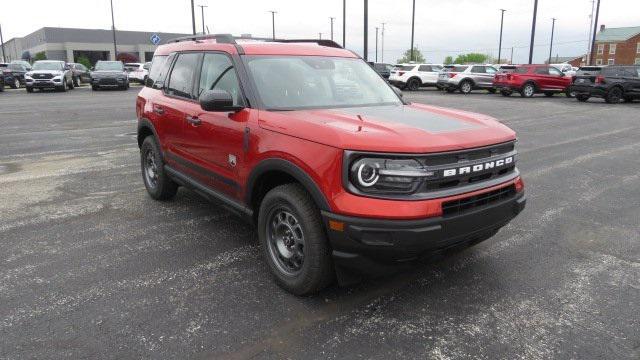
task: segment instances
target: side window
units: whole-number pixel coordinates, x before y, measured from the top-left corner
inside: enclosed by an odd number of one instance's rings
[[[227,91],[232,97],[234,101],[234,105],[244,105],[242,94],[235,69],[229,57],[223,54],[209,53],[205,53],[202,66],[197,96],[199,97],[204,91],[216,89]]]
[[[562,76],[563,74],[562,72],[554,67],[550,67],[549,66],[548,71],[550,75]]]
[[[495,74],[497,71],[498,70],[493,67],[489,66],[485,67],[486,73],[491,74]]]
[[[149,72],[147,81],[148,82],[144,85],[153,87],[157,89],[158,87],[155,86],[156,82],[160,81],[164,81],[169,66],[172,61],[167,61],[168,57],[165,55],[158,55],[153,57],[151,68]]]
[[[535,74],[542,75],[549,75],[549,68],[545,67],[537,67],[534,72]]]
[[[418,71],[429,72],[433,71],[432,70],[431,66],[427,65],[420,65],[418,69]]]
[[[520,74],[524,74],[528,72],[528,68],[526,67],[517,67],[514,71],[514,73]]]
[[[170,75],[168,85],[166,88],[168,94],[181,97],[192,99],[194,98],[193,93],[194,76],[196,71],[201,54],[199,53],[183,53],[178,55]]]
[[[471,70],[472,73],[486,73],[485,68],[484,66],[473,66]]]

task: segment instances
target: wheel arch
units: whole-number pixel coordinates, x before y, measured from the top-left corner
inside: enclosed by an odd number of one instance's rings
[[[145,118],[141,118],[138,122],[137,129],[137,142],[139,149],[147,136],[154,136],[158,142],[159,146],[159,138],[155,129],[151,121]],[[160,154],[163,158],[162,146],[160,146],[160,150],[161,154]]]

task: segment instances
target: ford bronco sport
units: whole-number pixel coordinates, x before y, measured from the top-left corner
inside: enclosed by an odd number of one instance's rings
[[[431,251],[474,244],[491,237],[525,207],[523,184],[516,166],[515,132],[488,116],[433,106],[408,103],[361,58],[330,40],[245,40],[226,35],[205,35],[178,39],[156,49],[146,85],[136,99],[142,178],[150,197],[159,200],[171,199],[182,185],[244,216],[255,224],[266,261],[278,284],[294,294],[307,294],[325,288],[336,277],[342,284],[362,275],[382,272],[421,257]]]

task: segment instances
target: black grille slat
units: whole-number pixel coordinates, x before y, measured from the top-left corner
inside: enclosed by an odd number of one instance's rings
[[[459,214],[506,199],[514,196],[516,192],[514,184],[510,186],[506,187],[489,192],[456,200],[445,202],[442,205],[443,216],[450,216]]]

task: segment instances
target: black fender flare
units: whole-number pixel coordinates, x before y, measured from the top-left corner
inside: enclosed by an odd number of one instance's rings
[[[253,190],[260,176],[270,171],[281,171],[291,176],[301,183],[309,193],[320,210],[331,211],[329,204],[321,190],[311,177],[302,169],[293,163],[287,160],[279,158],[268,158],[260,162],[254,167],[249,176],[245,187],[246,191],[245,200],[246,205],[252,204]]]

